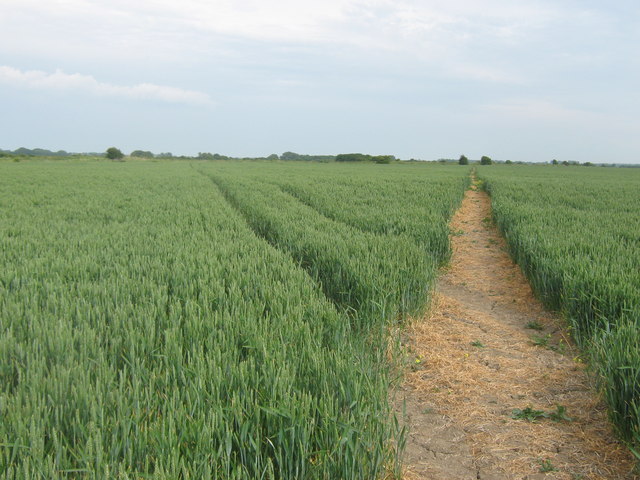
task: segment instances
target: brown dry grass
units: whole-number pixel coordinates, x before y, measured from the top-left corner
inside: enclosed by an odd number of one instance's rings
[[[430,451],[428,435],[415,432],[408,441],[416,444],[408,447],[406,479],[425,478],[527,478],[568,479],[626,479],[637,478],[633,473],[634,463],[630,454],[613,436],[604,407],[573,347],[567,342],[560,320],[536,301],[526,280],[506,253],[504,242],[490,220],[490,204],[486,193],[474,190],[467,193],[463,204],[451,223],[454,255],[449,269],[441,278],[429,317],[415,322],[408,333],[412,350],[417,362],[413,371],[407,374],[403,390],[415,407],[411,415],[415,422],[426,407],[439,415],[434,428],[454,428],[463,433],[447,444],[452,455],[438,455]],[[553,422],[550,418],[533,422],[511,419],[512,411],[528,407],[549,412],[555,411],[558,405],[564,406],[572,421]],[[471,467],[461,472],[451,468],[461,455],[471,456]],[[542,460],[549,460],[557,471],[540,474]],[[526,329],[527,322],[535,322],[546,326],[543,332]],[[429,428],[429,416],[422,415],[422,429]],[[537,337],[548,346],[536,346],[531,339]]]

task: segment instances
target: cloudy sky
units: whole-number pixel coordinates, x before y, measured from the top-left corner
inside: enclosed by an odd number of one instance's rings
[[[114,145],[126,152],[137,149],[188,155],[207,152],[241,156],[259,156],[288,151],[313,154],[360,152],[426,159],[489,156],[493,158],[532,161],[566,160],[640,163],[640,2],[633,0],[268,0],[0,0],[0,148],[36,147],[74,151],[103,151]]]

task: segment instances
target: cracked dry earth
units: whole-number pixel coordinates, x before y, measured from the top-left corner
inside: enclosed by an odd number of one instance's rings
[[[615,439],[603,405],[590,378],[565,334],[560,319],[545,310],[534,297],[526,280],[507,254],[504,241],[492,223],[489,196],[474,186],[466,194],[462,205],[451,222],[453,254],[450,266],[440,277],[431,311],[426,318],[415,321],[408,333],[408,347],[415,361],[398,393],[398,411],[406,413],[405,421],[409,429],[404,460],[404,480],[427,479],[442,480],[559,479],[635,479],[634,462],[627,450]],[[565,420],[542,418],[534,422],[512,418],[514,409],[527,409],[559,413],[558,406],[565,407]]]

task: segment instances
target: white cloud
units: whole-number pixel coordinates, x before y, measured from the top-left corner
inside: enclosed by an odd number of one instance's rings
[[[25,21],[36,16],[54,23],[72,26],[93,32],[91,39],[110,37],[111,41],[117,41],[118,37],[152,33],[159,37],[174,38],[171,34],[191,36],[196,31],[257,40],[334,43],[363,45],[362,36],[366,37],[372,46],[377,47],[382,37],[388,45],[421,38],[447,33],[447,37],[439,38],[445,43],[453,39],[467,38],[480,30],[483,34],[500,38],[511,37],[528,29],[562,15],[558,10],[545,0],[531,1],[525,6],[504,0],[459,0],[455,1],[427,0],[324,0],[320,1],[274,0],[267,2],[259,0],[141,0],[134,2],[127,0],[51,0],[43,4],[40,0],[2,0],[9,17],[22,14]]]
[[[453,78],[465,77],[483,82],[508,83],[519,69],[497,64],[492,58],[478,58],[488,55],[496,45],[515,47],[519,42],[526,42],[548,24],[571,17],[573,13],[548,0],[534,0],[514,3],[510,0],[306,0],[181,0],[108,0],[1,0],[6,15],[0,17],[0,52],[22,58],[43,54],[56,58],[70,58],[92,61],[96,56],[109,61],[141,63],[193,65],[249,64],[262,61],[271,62],[274,54],[268,50],[273,45],[300,49],[311,46],[333,58],[340,57],[355,59],[373,58],[383,62],[385,58],[405,59],[412,64],[420,63]]]
[[[0,66],[0,82],[17,87],[34,89],[68,91],[73,92],[84,92],[100,96],[119,97],[140,100],[151,100],[174,103],[208,106],[214,104],[209,96],[201,92],[149,83],[143,83],[131,86],[114,85],[96,80],[93,76],[80,74],[67,74],[60,70],[50,73],[35,70],[24,71],[8,66]]]

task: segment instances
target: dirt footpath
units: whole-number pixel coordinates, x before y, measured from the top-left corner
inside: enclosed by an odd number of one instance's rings
[[[635,479],[633,458],[614,438],[604,409],[577,353],[567,341],[559,319],[545,310],[534,297],[526,280],[507,255],[505,244],[492,222],[489,196],[474,188],[466,193],[462,206],[451,222],[453,253],[451,265],[440,278],[430,317],[415,322],[408,335],[413,367],[399,393],[399,405],[404,400],[410,431],[405,452],[406,479],[465,480],[531,479]]]

